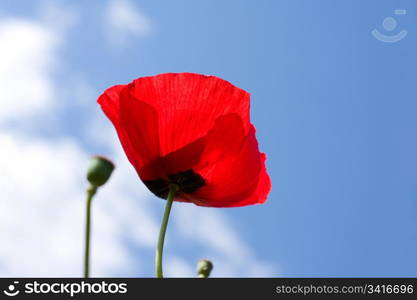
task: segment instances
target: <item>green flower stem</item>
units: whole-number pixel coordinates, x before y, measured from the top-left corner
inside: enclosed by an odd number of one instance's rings
[[[86,218],[85,239],[85,250],[84,271],[84,278],[89,278],[89,267],[90,247],[91,225],[91,205],[93,197],[97,191],[97,187],[92,185],[91,185],[87,188],[86,193],[87,193],[86,202]]]
[[[159,235],[155,258],[156,272],[156,278],[163,278],[162,261],[164,243],[167,226],[173,201],[177,192],[179,188],[176,184],[171,184],[169,187],[169,192],[167,197],[165,209],[164,214],[161,225]]]

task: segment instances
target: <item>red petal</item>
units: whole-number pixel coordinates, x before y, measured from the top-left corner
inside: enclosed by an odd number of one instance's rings
[[[120,112],[119,99],[120,93],[127,85],[116,85],[112,87],[107,89],[97,100],[106,115],[112,122],[116,129],[120,126],[120,118],[119,116]]]
[[[197,170],[201,169],[215,163],[225,157],[239,151],[245,137],[244,129],[240,117],[236,114],[231,114],[219,117],[216,121],[214,126],[207,135],[200,138],[184,147],[165,156],[157,159],[139,171],[148,175],[147,178],[163,178],[167,175],[182,172],[190,169]]]
[[[204,148],[201,152],[198,163],[194,164],[193,168],[196,172],[220,161],[225,158],[238,152],[242,146],[243,143],[246,136],[243,123],[239,116],[236,114],[227,114],[229,115],[222,116],[217,119],[213,127],[204,138]]]
[[[137,99],[153,106],[158,111],[159,123],[160,156],[164,156],[185,146],[206,135],[213,126],[218,117],[232,113],[239,115],[247,132],[249,128],[249,94],[226,81],[216,77],[189,73],[168,73],[150,77],[145,77],[135,80],[130,93]]]
[[[126,132],[120,124],[120,104],[119,106],[120,92],[127,87],[124,85],[117,85],[107,89],[97,100],[106,116],[110,119],[114,126],[116,130],[124,150],[129,160],[133,165],[137,164],[134,154],[135,150],[130,143],[130,141]]]
[[[270,190],[271,186],[270,180],[265,167],[265,155],[259,152],[255,134],[255,130],[252,126],[248,135],[247,135],[239,152],[228,156],[222,160],[196,171],[206,179],[207,185],[203,187],[194,194],[190,196],[184,196],[190,201],[202,206],[227,207],[241,206],[265,202],[267,196]]]
[[[139,173],[140,168],[154,160],[159,156],[159,140],[156,132],[158,132],[158,117],[157,113],[153,107],[143,102],[137,100],[130,97],[128,85],[119,85],[108,89],[99,97],[98,101],[106,115],[112,122],[117,131],[119,138],[129,160],[135,167]]]

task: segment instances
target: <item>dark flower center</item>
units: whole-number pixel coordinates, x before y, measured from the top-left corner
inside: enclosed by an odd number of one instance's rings
[[[168,179],[159,178],[159,179],[143,181],[149,190],[157,196],[166,199],[169,191],[169,184],[175,184],[179,186],[179,193],[183,193],[190,194],[196,191],[200,188],[205,185],[205,180],[191,169],[186,171],[185,171],[174,174],[168,176]]]

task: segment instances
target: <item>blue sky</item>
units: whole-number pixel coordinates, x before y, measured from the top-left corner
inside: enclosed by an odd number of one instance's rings
[[[213,258],[216,276],[417,276],[417,126],[416,43],[417,7],[415,1],[348,0],[292,1],[154,1],[10,1],[0,3],[0,42],[12,45],[0,51],[0,127],[0,149],[8,149],[3,159],[3,191],[0,237],[14,245],[0,251],[0,272],[1,276],[50,274],[76,275],[81,252],[70,245],[82,246],[83,169],[90,154],[107,154],[119,166],[114,177],[96,198],[93,276],[153,276],[153,233],[163,211],[163,202],[152,197],[137,180],[121,151],[112,130],[95,103],[97,96],[106,88],[114,84],[128,82],[137,77],[167,72],[193,72],[217,75],[252,93],[252,118],[262,150],[268,157],[267,163],[273,186],[268,202],[263,205],[232,209],[206,209],[183,204],[175,204],[166,247],[168,270],[172,276],[191,276],[196,260],[202,257]],[[406,29],[409,35],[395,43],[382,42],[370,34],[374,28],[389,36]],[[386,17],[393,17],[398,23],[394,30],[388,32],[381,23]],[[34,249],[23,267],[20,257],[28,246]],[[65,195],[58,203],[44,194]],[[31,240],[30,225],[42,232]],[[46,250],[51,259],[34,263]],[[55,180],[56,190],[48,192],[48,180]],[[30,82],[21,93],[11,87]],[[406,15],[395,15],[394,9],[406,9]],[[40,175],[33,170],[37,167],[43,169]],[[23,176],[25,171],[38,178]]]

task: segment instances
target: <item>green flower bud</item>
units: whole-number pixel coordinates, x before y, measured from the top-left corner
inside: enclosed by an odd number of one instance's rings
[[[201,259],[197,264],[197,271],[198,277],[203,278],[208,278],[213,268],[213,266],[212,262],[206,259]]]
[[[113,163],[105,157],[99,156],[95,156],[91,158],[87,172],[87,178],[90,183],[93,187],[98,187],[103,185],[107,182],[111,175],[115,167]]]

